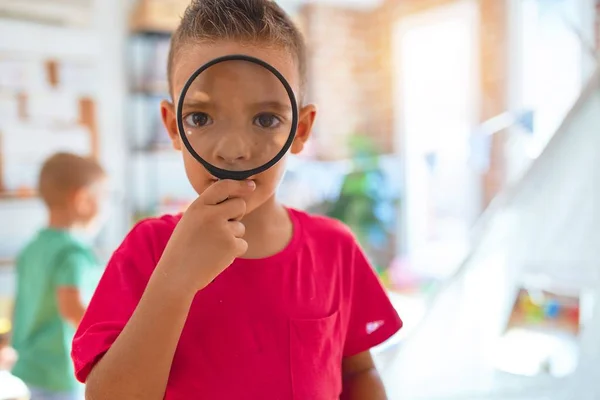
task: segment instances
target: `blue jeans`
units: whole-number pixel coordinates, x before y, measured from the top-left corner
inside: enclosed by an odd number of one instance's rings
[[[44,389],[28,386],[31,394],[30,400],[84,400],[84,394],[83,390],[76,390],[65,392],[59,392],[49,391]]]

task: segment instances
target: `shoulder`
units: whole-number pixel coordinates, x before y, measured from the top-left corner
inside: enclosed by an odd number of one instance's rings
[[[62,248],[57,253],[57,262],[62,263],[69,263],[76,264],[82,267],[84,266],[95,265],[97,260],[93,249],[91,245],[73,238],[64,242]]]
[[[114,257],[129,256],[143,257],[148,256],[156,260],[160,257],[177,224],[181,218],[181,215],[169,215],[171,214],[158,217],[146,218],[136,223],[125,237],[121,244],[115,252]]]
[[[136,240],[134,239],[145,237],[145,238],[154,237],[170,236],[181,218],[181,215],[174,215],[168,214],[158,217],[147,218],[137,222],[132,228],[126,237],[126,240]]]
[[[327,245],[335,244],[352,247],[358,246],[355,236],[349,227],[341,221],[333,218],[322,215],[311,214],[307,212],[294,209],[289,209],[292,215],[299,223],[303,231],[303,237],[308,240],[314,240]]]
[[[30,261],[37,265],[42,260],[47,263],[54,264],[61,264],[67,261],[74,260],[81,263],[94,260],[94,253],[91,245],[82,240],[74,234],[66,232],[58,233],[50,236],[42,231],[21,250],[17,257],[17,265],[22,264],[26,264]]]

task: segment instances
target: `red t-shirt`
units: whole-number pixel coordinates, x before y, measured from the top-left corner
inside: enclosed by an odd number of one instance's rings
[[[350,232],[343,224],[331,219],[289,209],[294,229],[293,238],[285,249],[273,256],[263,259],[238,259],[208,286],[197,294],[193,302],[174,357],[165,397],[169,400],[190,399],[193,393],[208,399],[279,399],[330,400],[339,398],[342,388],[342,359],[365,351],[387,339],[401,328],[402,323],[372,268]],[[174,228],[180,217],[165,216],[144,221],[136,225],[113,256],[102,278],[86,313],[75,335],[72,352],[77,378],[84,383],[94,364],[109,348],[126,324],[137,304]]]

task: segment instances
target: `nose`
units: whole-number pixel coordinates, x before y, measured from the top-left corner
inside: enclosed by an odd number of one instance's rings
[[[227,168],[240,168],[249,160],[251,149],[250,143],[248,143],[248,135],[243,133],[240,129],[236,131],[231,131],[221,136],[215,147],[215,151],[214,155],[219,164],[223,164]]]

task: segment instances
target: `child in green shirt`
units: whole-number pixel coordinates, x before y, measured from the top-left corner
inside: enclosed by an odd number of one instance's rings
[[[18,354],[18,359],[11,372],[26,383],[32,394],[31,400],[71,400],[83,398],[80,385],[75,378],[70,356],[72,338],[85,310],[85,296],[95,289],[98,263],[87,239],[91,231],[98,228],[106,193],[105,174],[101,166],[93,160],[66,153],[59,153],[48,159],[43,165],[39,179],[39,192],[48,210],[48,223],[26,246],[18,256],[16,265],[17,283],[12,344]]]

